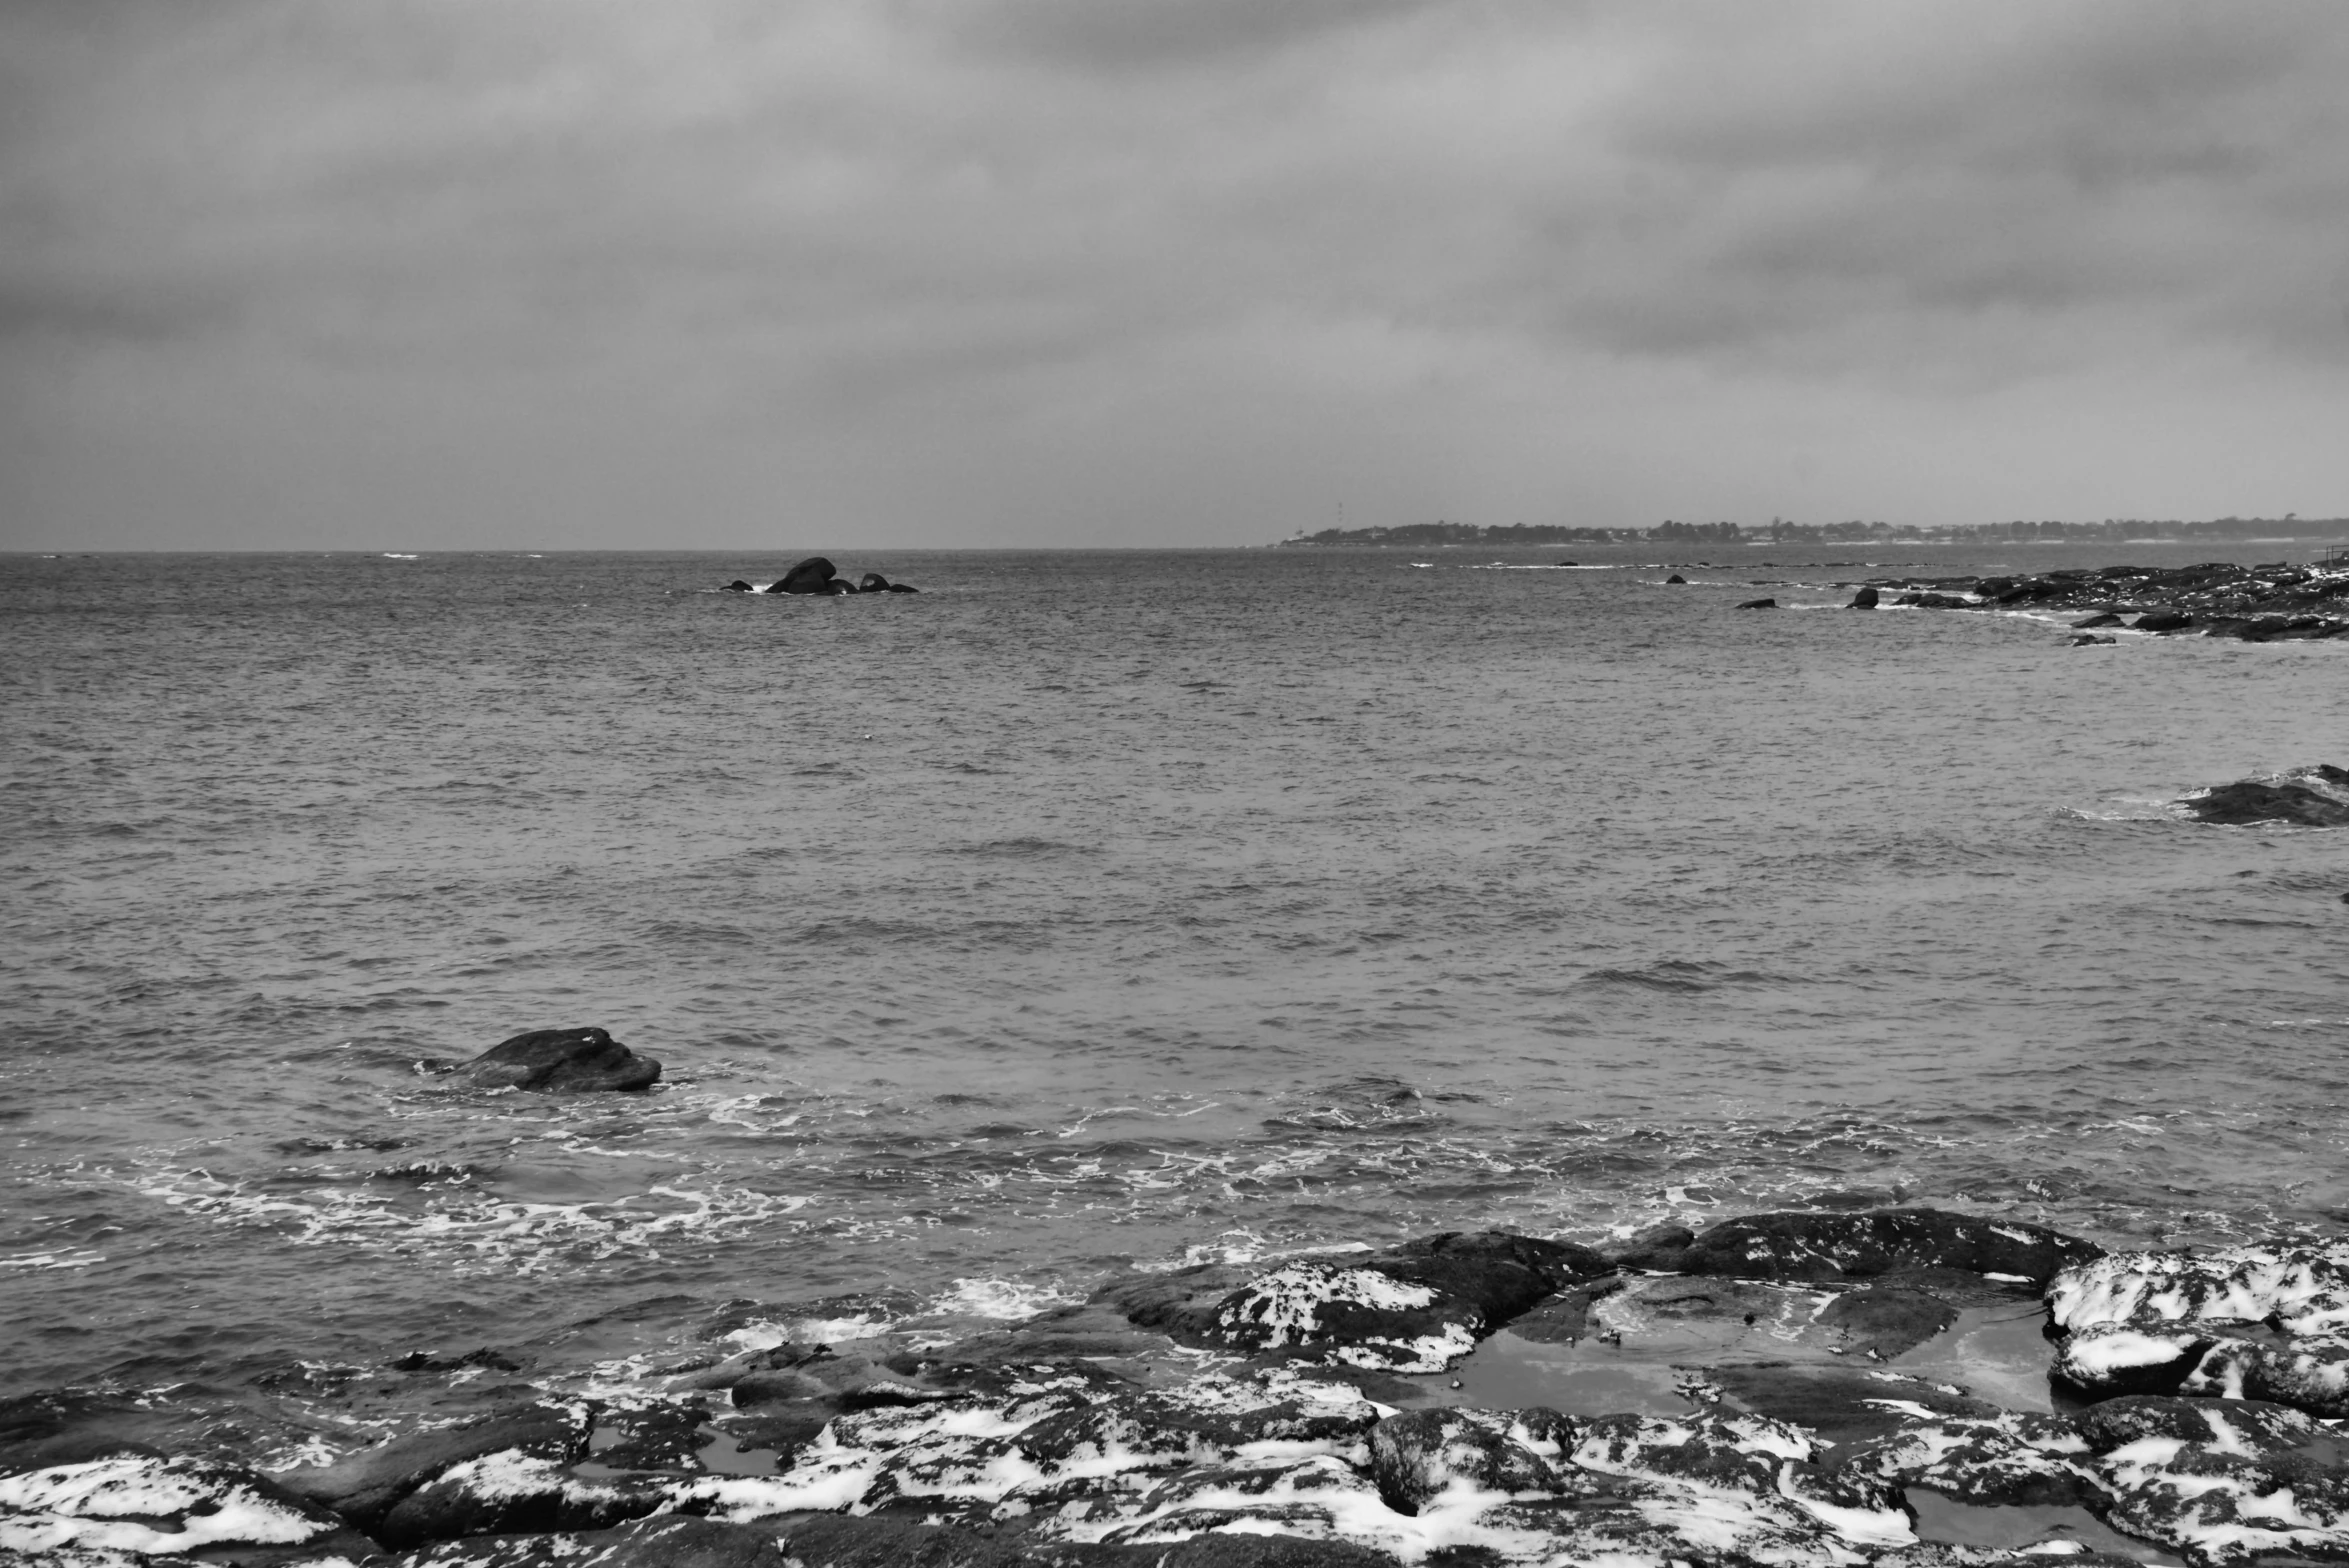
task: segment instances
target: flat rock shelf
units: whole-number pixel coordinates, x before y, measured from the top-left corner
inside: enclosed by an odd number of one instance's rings
[[[442,1565],[1036,1565],[1575,1564],[1982,1565],[2046,1560],[2207,1564],[2349,1560],[2349,1242],[2122,1254],[2016,1219],[1900,1209],[1752,1214],[1698,1233],[1666,1227],[1603,1250],[1500,1232],[1438,1234],[1392,1248],[1128,1276],[1079,1304],[974,1334],[907,1322],[871,1337],[805,1343],[755,1333],[756,1306],[734,1310],[696,1347],[639,1362],[594,1391],[554,1390],[494,1349],[444,1359],[416,1352],[376,1368],[300,1368],[255,1390],[54,1388],[0,1406],[0,1558],[65,1568],[195,1563]]]

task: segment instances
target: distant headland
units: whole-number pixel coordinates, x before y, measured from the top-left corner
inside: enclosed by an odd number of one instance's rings
[[[2169,540],[2281,540],[2325,542],[2349,539],[2349,518],[2306,519],[2290,513],[2279,519],[2230,517],[2208,520],[2108,519],[2094,522],[2028,521],[1923,527],[1856,520],[1810,525],[1774,517],[1769,524],[1750,526],[1728,521],[1698,523],[1669,520],[1649,528],[1574,527],[1545,524],[1484,525],[1446,521],[1301,532],[1279,542],[1281,546],[1546,546],[1574,543],[1599,544],[1662,541],[1689,543],[1816,543],[1881,540],[1968,542],[2023,541],[2134,542]]]

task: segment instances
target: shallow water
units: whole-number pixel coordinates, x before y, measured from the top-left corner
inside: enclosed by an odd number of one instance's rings
[[[2203,560],[2218,547],[1964,549],[1887,545],[1745,550],[1671,588],[1655,547],[1470,559],[1455,551],[835,555],[922,586],[921,595],[813,601],[712,591],[781,574],[790,556],[0,557],[0,805],[7,880],[0,1310],[18,1328],[4,1383],[239,1381],[299,1362],[370,1364],[411,1349],[527,1344],[539,1365],[605,1378],[750,1300],[774,1320],[1009,1315],[1075,1296],[1111,1272],[1486,1224],[1576,1238],[1779,1205],[1913,1200],[2030,1218],[2116,1243],[2230,1239],[2349,1224],[2349,833],[2202,827],[2164,805],[2186,790],[2349,754],[2349,646],[2144,639],[2075,651],[2052,618],[1836,609],[1860,575]],[[649,1096],[575,1099],[452,1093],[414,1070],[530,1028],[598,1024],[669,1066]],[[1731,613],[1765,591],[1789,610]]]

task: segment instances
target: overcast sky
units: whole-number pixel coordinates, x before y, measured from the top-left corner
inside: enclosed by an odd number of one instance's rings
[[[2349,4],[2307,3],[1623,3],[1367,0],[0,0],[0,545],[19,548],[881,546],[1259,543],[1326,526],[1434,519],[1643,527],[1666,518],[1929,521],[2349,512]]]

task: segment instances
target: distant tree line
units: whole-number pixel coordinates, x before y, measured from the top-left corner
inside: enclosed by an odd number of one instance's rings
[[[1682,543],[1823,542],[1885,540],[1961,541],[2036,540],[2098,541],[2285,538],[2330,539],[2349,537],[2349,518],[2306,519],[2287,513],[2282,519],[2228,517],[2210,520],[2107,519],[2099,522],[2033,521],[1899,528],[1881,521],[1804,524],[1781,518],[1750,527],[1727,521],[1696,523],[1669,520],[1650,528],[1598,528],[1540,524],[1484,525],[1443,521],[1301,533],[1282,541],[1283,546],[1347,545],[1440,546],[1450,545],[1535,546],[1574,543],[1678,542]]]

